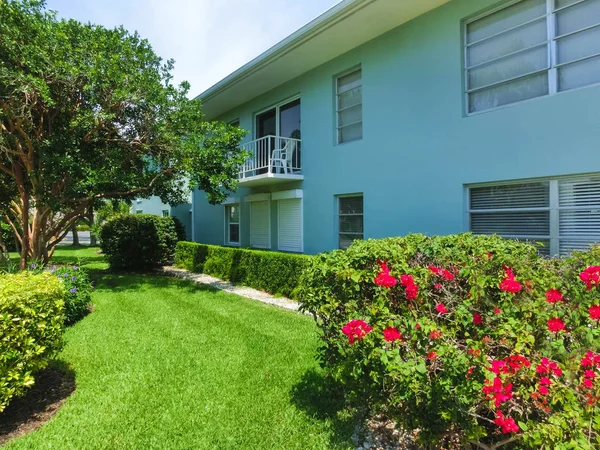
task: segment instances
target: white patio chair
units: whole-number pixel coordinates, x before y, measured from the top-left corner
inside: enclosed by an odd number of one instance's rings
[[[298,142],[294,140],[288,140],[284,147],[273,151],[273,155],[271,159],[271,164],[273,169],[273,173],[278,173],[279,168],[283,169],[283,173],[293,173],[293,158],[296,151]]]

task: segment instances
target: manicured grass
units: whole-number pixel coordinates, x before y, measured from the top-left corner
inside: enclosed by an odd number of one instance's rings
[[[351,448],[352,420],[345,416],[334,391],[329,391],[315,361],[318,334],[311,318],[182,281],[164,277],[103,275],[100,279],[93,298],[96,308],[92,314],[66,332],[66,348],[60,356],[75,372],[77,388],[53,420],[39,430],[9,443],[7,449],[314,449]],[[56,257],[69,257],[68,252],[62,251]]]
[[[103,270],[108,268],[108,264],[106,263],[103,255],[98,253],[100,247],[82,246],[58,245],[52,259],[52,264],[67,265],[79,264],[89,270]],[[18,264],[19,258],[19,254],[12,252],[10,255],[12,261]]]

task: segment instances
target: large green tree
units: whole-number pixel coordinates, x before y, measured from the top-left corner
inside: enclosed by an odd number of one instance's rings
[[[188,192],[188,183],[206,192],[210,203],[222,202],[226,192],[237,188],[237,169],[244,156],[238,145],[245,132],[222,124],[203,121],[200,102],[188,99],[189,84],[172,85],[173,60],[164,61],[154,53],[148,41],[121,28],[111,29],[70,20],[59,20],[53,11],[48,11],[42,0],[0,0],[0,178],[0,185],[9,186],[14,198],[4,219],[17,230],[21,252],[21,264],[25,265],[28,257],[47,261],[55,246],[67,233],[72,223],[80,218],[100,199],[128,199],[156,195],[169,204],[180,202]]]

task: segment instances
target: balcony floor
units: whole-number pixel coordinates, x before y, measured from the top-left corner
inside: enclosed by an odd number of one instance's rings
[[[238,179],[241,187],[245,187],[262,186],[275,184],[294,181],[300,181],[304,180],[304,176],[301,174],[283,174],[267,173]]]

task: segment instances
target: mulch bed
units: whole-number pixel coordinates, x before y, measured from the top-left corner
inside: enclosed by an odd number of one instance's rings
[[[60,407],[75,389],[75,380],[73,372],[60,364],[54,364],[35,375],[35,384],[24,397],[15,399],[10,404],[0,415],[0,446],[13,439],[31,432],[41,427],[55,415]]]

